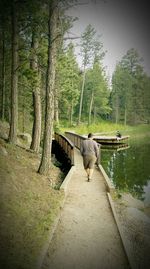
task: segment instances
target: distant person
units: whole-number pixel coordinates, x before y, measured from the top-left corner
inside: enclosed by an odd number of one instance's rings
[[[91,180],[93,172],[94,166],[95,163],[98,162],[99,158],[99,147],[96,141],[93,140],[93,135],[94,134],[90,133],[88,134],[88,138],[84,140],[83,141],[81,144],[81,149],[80,147],[81,154],[83,157],[83,162],[84,168],[87,174],[88,180],[89,181]]]
[[[120,131],[117,131],[116,133],[116,137],[121,138],[122,135],[121,135]]]

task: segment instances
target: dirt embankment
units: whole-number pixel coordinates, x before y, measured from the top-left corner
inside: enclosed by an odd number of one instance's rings
[[[7,139],[9,130],[7,124],[5,124],[5,128],[1,129],[0,134],[4,139],[0,138],[0,254],[0,268],[15,269],[19,268],[24,269],[37,268],[36,262],[47,239],[56,217],[60,209],[60,206],[64,196],[62,191],[55,190],[52,186],[56,180],[60,181],[62,176],[61,170],[52,163],[49,176],[45,177],[38,174],[37,172],[40,160],[40,156],[17,146],[9,144],[4,140]]]

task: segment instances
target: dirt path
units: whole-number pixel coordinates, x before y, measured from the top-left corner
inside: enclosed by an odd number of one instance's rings
[[[97,169],[94,170],[93,180],[91,182],[87,182],[86,175],[82,163],[82,157],[77,149],[75,152],[75,159],[76,169],[72,176],[67,188],[67,195],[65,203],[61,213],[61,217],[53,237],[48,251],[43,264],[42,269],[122,269],[129,268],[128,263],[117,228],[111,212],[110,206],[108,201],[103,177]]]

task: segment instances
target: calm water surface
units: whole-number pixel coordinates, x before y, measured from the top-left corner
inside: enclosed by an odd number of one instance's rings
[[[144,200],[145,205],[150,206],[150,137],[148,138],[130,139],[129,144],[129,148],[121,150],[108,150],[102,148],[101,155],[101,163],[109,177],[114,184],[116,188],[120,190],[124,190],[136,195],[139,199]]]

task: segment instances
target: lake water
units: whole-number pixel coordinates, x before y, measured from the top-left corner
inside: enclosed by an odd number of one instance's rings
[[[104,149],[102,147],[101,154],[101,163],[107,174],[115,186],[118,190],[128,191],[140,199],[143,200],[146,206],[150,206],[150,137],[146,138],[130,139],[129,144],[129,148],[123,149],[122,150]]]

